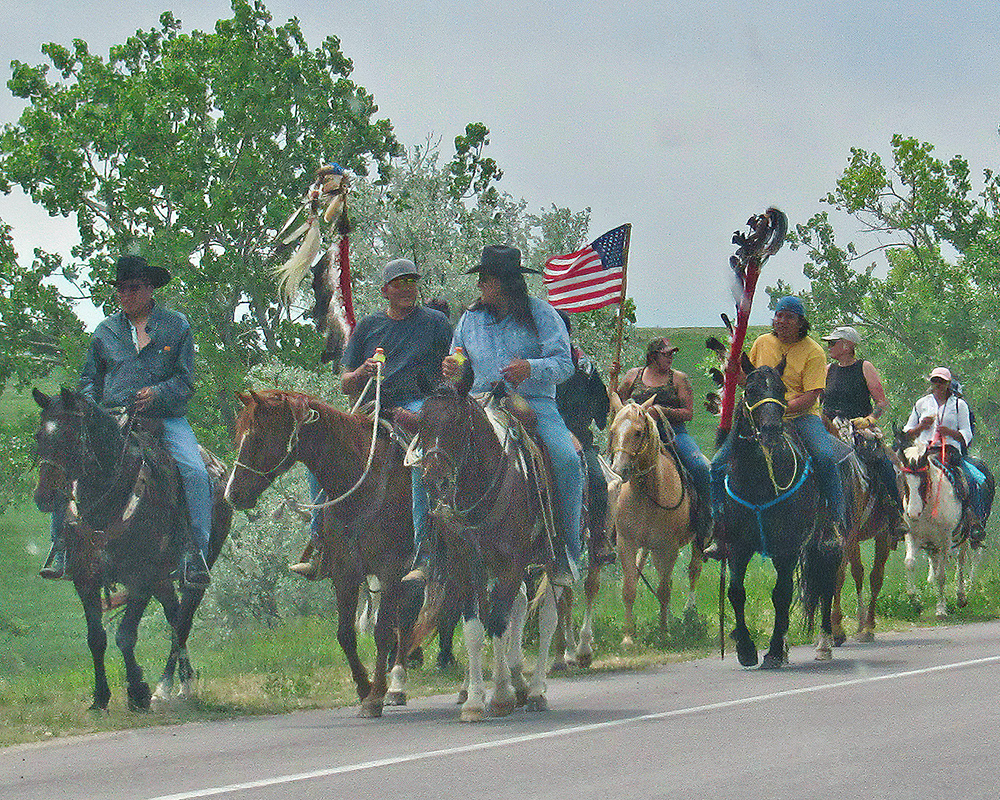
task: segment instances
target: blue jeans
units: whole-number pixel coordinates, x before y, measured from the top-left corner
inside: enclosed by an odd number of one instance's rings
[[[163,427],[162,442],[177,465],[185,495],[190,520],[193,540],[207,558],[211,529],[212,499],[212,486],[193,431],[185,417],[162,418]],[[61,532],[65,518],[66,508],[62,507],[51,514],[50,532],[53,542]]]
[[[832,439],[818,415],[804,414],[786,422],[795,430],[811,457],[821,493],[840,524],[846,527],[846,505],[839,471],[832,445]],[[725,480],[727,464],[732,447],[733,431],[713,457],[710,469],[710,479],[711,501],[713,517],[720,515],[725,498]]]
[[[555,483],[561,526],[568,556],[578,565],[580,560],[581,548],[580,534],[583,492],[583,477],[579,459],[568,429],[559,411],[554,398],[542,397],[524,397],[526,401],[536,414],[538,434],[548,451]],[[557,553],[558,560],[562,562],[561,554]]]
[[[980,520],[985,522],[987,514],[983,500],[983,486],[986,480],[985,475],[973,464],[963,456],[958,462],[968,481],[970,495],[969,500],[973,510]]]
[[[184,417],[163,418],[162,441],[177,465],[184,490],[190,519],[193,541],[207,558],[211,529],[212,505],[212,485],[199,449],[197,441],[189,423]]]
[[[670,423],[674,433],[674,445],[682,463],[691,476],[699,496],[699,503],[708,504],[710,492],[710,469],[708,459],[704,456],[693,437],[688,433],[684,423]]]

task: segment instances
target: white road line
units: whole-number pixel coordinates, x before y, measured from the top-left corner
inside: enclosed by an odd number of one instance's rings
[[[641,722],[685,716],[710,711],[734,708],[789,697],[946,671],[1000,662],[1000,656],[989,657],[878,676],[871,676],[808,687],[803,687],[744,698],[584,725],[562,728],[503,739],[393,757],[309,772],[288,775],[155,797],[148,800],[189,800],[310,780],[400,764],[509,746],[546,739],[599,731]]]

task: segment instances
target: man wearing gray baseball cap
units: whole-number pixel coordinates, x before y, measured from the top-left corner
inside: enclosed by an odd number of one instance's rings
[[[355,401],[364,393],[364,401],[374,400],[374,385],[368,382],[376,373],[376,349],[381,347],[384,357],[381,372],[381,407],[390,413],[397,407],[416,413],[422,407],[426,391],[435,385],[440,377],[442,361],[449,351],[453,329],[443,313],[420,304],[418,286],[421,275],[413,261],[403,258],[388,261],[382,271],[382,294],[387,302],[386,308],[359,320],[348,342],[342,360],[344,370],[341,379],[342,390]],[[413,527],[423,530],[427,523],[427,495],[419,470],[413,470]],[[291,565],[292,571],[307,577],[317,577],[318,563],[311,561]],[[314,497],[318,497],[319,485],[310,474],[310,485]],[[318,519],[313,519],[313,537],[318,539]],[[323,548],[316,547],[313,552],[318,555]]]

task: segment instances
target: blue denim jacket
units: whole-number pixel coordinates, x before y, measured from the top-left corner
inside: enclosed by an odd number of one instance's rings
[[[497,322],[487,310],[466,311],[455,328],[451,348],[461,347],[472,363],[475,379],[472,391],[476,393],[488,391],[494,383],[503,380],[501,370],[515,358],[526,359],[531,367],[531,376],[516,389],[524,397],[541,397],[556,398],[555,386],[573,375],[574,369],[569,340],[565,325],[554,308],[549,303],[537,298],[529,298],[532,315],[537,327],[537,334],[517,322],[509,315]]]
[[[155,305],[145,326],[151,342],[138,353],[133,342],[131,326],[124,312],[117,312],[100,323],[94,333],[80,380],[80,390],[104,407],[129,407],[134,403],[136,394],[141,388],[152,387],[156,389],[156,398],[143,413],[147,416],[165,418],[186,416],[188,402],[193,395],[194,373],[193,340],[189,323],[184,315]]]

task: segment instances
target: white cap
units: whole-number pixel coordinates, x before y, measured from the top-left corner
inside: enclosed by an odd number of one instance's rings
[[[823,337],[823,341],[832,342],[843,339],[856,345],[861,343],[861,337],[857,330],[850,326],[842,326],[836,328],[828,335]]]

